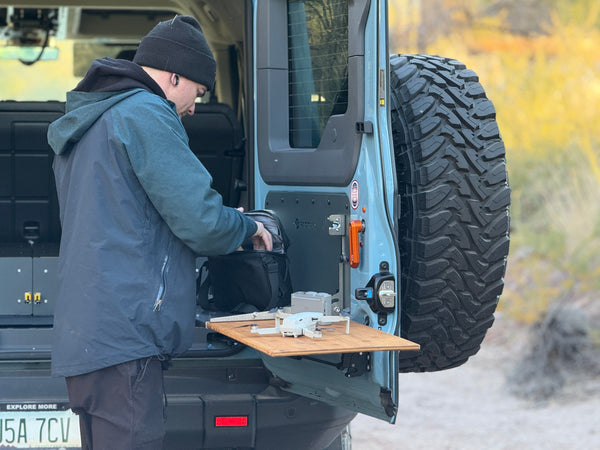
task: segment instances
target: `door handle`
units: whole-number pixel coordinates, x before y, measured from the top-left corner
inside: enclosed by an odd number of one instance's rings
[[[364,231],[365,228],[362,220],[352,220],[349,224],[349,252],[350,266],[353,268],[358,268],[360,261],[360,248],[361,244],[359,238],[359,234]]]

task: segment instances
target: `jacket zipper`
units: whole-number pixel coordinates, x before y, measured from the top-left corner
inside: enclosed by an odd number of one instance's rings
[[[153,311],[160,311],[161,306],[166,292],[166,271],[168,260],[168,255],[166,255],[163,262],[161,270],[161,284],[160,284],[156,300],[155,301]]]

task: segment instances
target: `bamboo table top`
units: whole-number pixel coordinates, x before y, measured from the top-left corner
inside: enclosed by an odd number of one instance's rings
[[[345,333],[346,324],[342,322],[333,323],[329,325],[320,325],[319,329],[322,334],[322,338],[310,338],[306,336],[292,337],[284,337],[280,335],[260,335],[250,331],[251,324],[256,324],[260,328],[274,328],[274,320],[255,320],[251,321],[221,322],[207,322],[206,327],[273,357],[284,356],[294,356],[322,354],[368,352],[392,350],[396,351],[419,350],[420,346],[413,342],[355,322],[350,321],[350,334]]]

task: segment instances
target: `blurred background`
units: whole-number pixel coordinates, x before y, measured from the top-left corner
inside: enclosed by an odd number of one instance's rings
[[[600,169],[600,1],[589,0],[390,0],[390,43],[392,52],[434,54],[458,59],[479,74],[481,82],[497,110],[497,120],[505,143],[512,197],[511,218],[511,245],[506,286],[498,309],[514,320],[531,324],[557,302],[565,302],[596,308],[600,306]]]
[[[497,111],[497,119],[505,144],[512,198],[511,213],[511,244],[504,289],[493,324],[478,354],[462,367],[435,374],[400,374],[400,406],[396,426],[360,415],[351,425],[355,450],[404,449],[585,449],[600,448],[600,180],[600,0],[389,0],[389,28],[391,52],[431,54],[455,58],[475,71]],[[79,78],[64,70],[78,60],[82,73],[90,62],[74,56],[70,47],[60,48],[63,59],[45,62],[46,77],[41,78],[17,61],[6,63],[5,83],[0,86],[0,97],[21,100],[64,100],[65,91],[73,89]]]
[[[456,58],[480,75],[480,81],[497,110],[497,120],[505,145],[511,191],[511,245],[504,288],[494,322],[476,356],[457,369],[433,373],[399,375],[400,399],[398,419],[394,426],[359,415],[351,427],[354,450],[393,449],[600,449],[600,25],[600,1],[594,0],[389,0],[390,52],[430,54]]]

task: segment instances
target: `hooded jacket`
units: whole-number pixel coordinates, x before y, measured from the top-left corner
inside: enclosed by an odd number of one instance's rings
[[[193,340],[195,310],[195,257],[202,256],[231,253],[248,237],[256,232],[256,224],[237,210],[223,206],[221,196],[211,188],[212,177],[189,149],[187,135],[174,105],[140,66],[129,61],[104,58],[95,62],[76,89],[67,93],[66,114],[49,126],[48,140],[56,155],[53,165],[60,208],[62,231],[58,271],[59,290],[55,307],[52,371],[54,375],[73,376],[139,358],[157,355],[174,356],[188,349]]]

